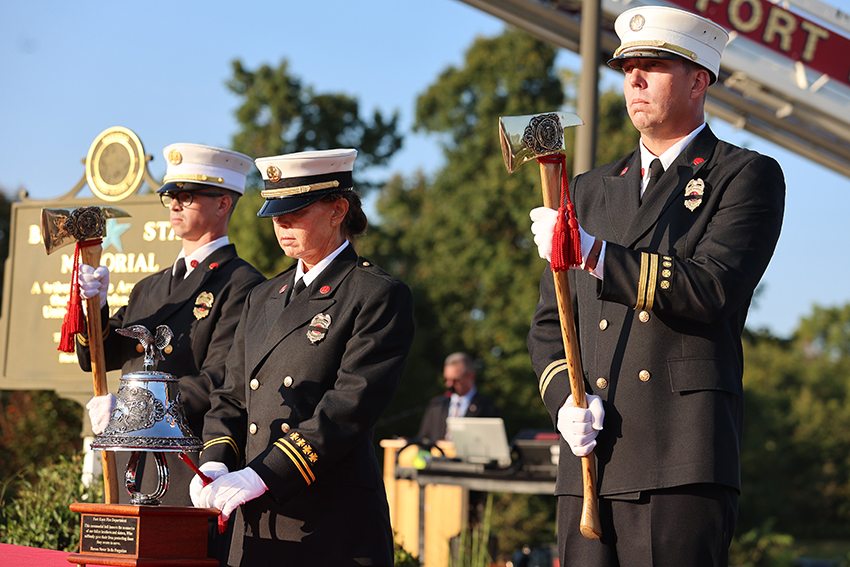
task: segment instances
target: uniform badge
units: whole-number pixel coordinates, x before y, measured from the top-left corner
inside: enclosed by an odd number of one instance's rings
[[[315,344],[325,338],[328,329],[331,323],[331,316],[321,313],[320,313],[313,317],[309,328],[306,334],[311,343]]]
[[[701,205],[704,192],[705,185],[703,180],[698,178],[699,179],[693,179],[689,181],[685,189],[685,206],[692,212]]]
[[[279,168],[274,165],[270,165],[267,169],[266,173],[269,181],[274,182],[278,182],[281,177],[281,172]]]
[[[635,32],[639,31],[643,28],[645,24],[645,19],[643,15],[637,14],[630,19],[629,25],[630,29]]]
[[[214,296],[208,292],[203,292],[195,299],[195,306],[193,310],[193,313],[197,320],[200,320],[207,317],[214,302]]]
[[[180,151],[176,149],[172,149],[168,155],[168,159],[171,164],[176,166],[182,163],[182,155]]]

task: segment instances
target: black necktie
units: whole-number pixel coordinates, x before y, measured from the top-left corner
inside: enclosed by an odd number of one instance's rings
[[[291,302],[295,297],[297,295],[306,288],[306,285],[303,277],[297,281],[293,287],[289,300]]]
[[[656,184],[664,172],[664,169],[660,159],[656,158],[650,163],[650,178],[646,187],[643,194],[644,198]]]
[[[186,268],[185,259],[181,257],[177,260],[173,274],[171,279],[170,288],[170,292],[173,292],[178,285],[183,281],[186,273]]]

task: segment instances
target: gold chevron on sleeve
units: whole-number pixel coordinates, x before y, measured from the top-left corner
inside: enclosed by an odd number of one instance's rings
[[[539,380],[539,387],[541,399],[543,399],[549,384],[556,374],[563,371],[568,371],[567,359],[560,359],[549,364],[542,374]]]
[[[307,484],[310,485],[316,479],[310,467],[298,449],[294,446],[285,438],[279,438],[274,444],[274,446],[281,450],[294,464],[296,468],[301,474]]]
[[[227,444],[236,455],[236,459],[238,462],[241,458],[237,443],[230,437],[220,437],[218,438],[212,439],[204,443],[204,450],[215,445],[222,444]]]

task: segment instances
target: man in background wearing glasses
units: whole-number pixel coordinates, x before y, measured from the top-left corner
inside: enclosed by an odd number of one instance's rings
[[[136,339],[119,335],[115,329],[141,324],[152,331],[159,325],[167,325],[173,330],[172,349],[157,366],[157,370],[177,376],[183,405],[189,426],[196,436],[201,437],[204,415],[210,406],[209,393],[223,383],[226,357],[249,290],[266,278],[239,256],[227,236],[229,221],[237,201],[244,192],[247,173],[253,168],[253,160],[245,154],[196,144],[177,143],[163,149],[167,167],[164,184],[158,191],[162,203],[170,211],[170,222],[175,234],[182,239],[182,249],[173,265],[138,282],[129,296],[128,304],[109,317],[107,302],[109,271],[106,267],[81,266],[79,277],[81,295],[86,299],[99,296],[104,333],[104,346],[107,370],[121,369],[124,374],[142,370],[144,356]],[[187,486],[195,473],[173,453],[166,453],[169,470],[169,488],[162,500],[163,505],[192,506]],[[107,425],[116,400],[113,394],[93,398],[87,405],[95,434],[102,432]],[[158,479],[154,461],[141,454],[136,480],[141,493],[153,493]],[[82,370],[91,370],[87,336],[77,335],[77,352]],[[130,452],[118,452],[118,471],[124,470]],[[120,490],[121,503],[129,503],[129,495]],[[197,464],[197,453],[189,454]]]

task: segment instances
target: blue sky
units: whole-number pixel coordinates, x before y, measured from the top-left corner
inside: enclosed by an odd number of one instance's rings
[[[128,127],[140,137],[146,152],[155,156],[148,169],[159,179],[166,170],[160,149],[173,142],[191,142],[227,147],[238,127],[233,115],[239,100],[225,88],[234,58],[253,69],[263,64],[277,65],[286,58],[293,73],[321,92],[341,92],[357,97],[366,114],[377,108],[386,113],[399,110],[405,131],[411,126],[416,99],[448,65],[461,65],[464,53],[476,36],[500,34],[504,23],[457,0],[331,0],[316,2],[273,1],[235,3],[218,1],[146,2],[86,1],[77,3],[34,0],[3,3],[0,13],[0,187],[13,193],[24,187],[34,199],[48,199],[69,191],[84,174],[83,160],[93,139],[112,125]],[[788,336],[813,305],[832,306],[850,302],[850,256],[845,247],[850,235],[850,180],[754,136],[708,118],[719,137],[775,157],[784,168],[787,186],[787,208],[782,236],[747,325],[753,328],[767,328],[779,336]],[[393,160],[388,170],[408,174],[418,169],[431,172],[441,163],[435,140],[408,132],[403,150]],[[579,57],[565,51],[558,60],[562,66],[578,69]],[[605,84],[620,85],[616,71],[603,72]]]

